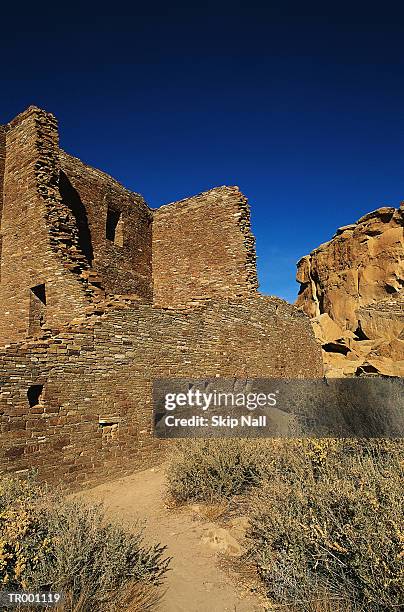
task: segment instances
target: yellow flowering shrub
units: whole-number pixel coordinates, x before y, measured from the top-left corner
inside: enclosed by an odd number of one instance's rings
[[[273,472],[254,493],[251,503],[250,554],[256,561],[260,575],[266,586],[269,597],[279,604],[293,604],[295,610],[312,610],[311,601],[317,592],[326,593],[337,601],[348,597],[353,610],[372,612],[390,611],[399,607],[404,600],[404,527],[402,507],[403,476],[402,469],[403,443],[390,441],[335,441],[325,440],[285,443],[282,455],[273,466]]]

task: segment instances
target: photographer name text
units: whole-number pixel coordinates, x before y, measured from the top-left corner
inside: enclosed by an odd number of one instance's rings
[[[164,417],[164,422],[167,427],[188,427],[192,428],[199,427],[236,428],[234,427],[266,427],[267,421],[266,415],[255,416],[249,415],[240,415],[240,417],[219,415],[211,415],[208,417],[198,415],[194,415],[189,417],[177,417],[171,414]]]

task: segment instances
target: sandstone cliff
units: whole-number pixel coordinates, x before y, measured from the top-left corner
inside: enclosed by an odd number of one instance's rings
[[[364,216],[355,223],[339,228],[331,240],[321,245],[298,262],[297,279],[301,286],[296,304],[311,317],[316,337],[322,345],[327,376],[336,376],[366,373],[377,373],[400,376],[404,376],[404,247],[403,231],[404,219],[404,203],[398,209],[387,207],[380,208]]]

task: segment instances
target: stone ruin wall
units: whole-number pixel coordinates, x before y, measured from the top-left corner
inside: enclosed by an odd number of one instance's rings
[[[1,264],[2,242],[1,226],[3,207],[3,200],[4,178],[5,163],[6,143],[6,134],[5,127],[0,126],[0,284],[1,282]]]
[[[80,263],[80,254],[75,248],[74,239],[68,231],[69,218],[58,198],[57,137],[56,125],[52,117],[43,112],[30,110],[16,118],[8,127],[6,134],[6,148],[1,226],[2,237],[0,299],[2,322],[0,329],[0,342],[4,343],[14,339],[23,339],[37,326],[40,306],[38,299],[29,289],[46,284],[46,324],[55,329],[83,311],[87,299],[84,285],[78,282],[70,269]],[[57,214],[58,224],[52,220]]]
[[[73,487],[81,483],[94,483],[152,465],[160,458],[167,445],[151,436],[151,385],[154,377],[212,377],[218,375],[240,377],[322,377],[321,348],[316,344],[307,316],[281,300],[258,295],[254,243],[251,233],[247,201],[236,187],[221,187],[154,211],[148,208],[142,197],[125,189],[107,174],[89,167],[59,149],[57,127],[54,117],[33,106],[0,131],[0,177],[5,148],[3,211],[1,222],[2,247],[0,294],[0,471],[21,472],[33,467],[38,469],[40,477],[52,481],[62,481]],[[37,288],[46,287],[46,300]]]
[[[5,133],[6,147],[1,232],[2,236],[0,302],[4,316],[0,330],[0,342],[25,338],[36,331],[30,331],[34,297],[30,288],[46,284],[46,328],[57,330],[69,323],[74,316],[79,316],[92,304],[100,302],[108,294],[132,294],[152,301],[151,234],[152,214],[142,198],[125,189],[106,174],[88,167],[59,149],[57,125],[53,116],[35,108],[30,108],[7,126]],[[121,246],[105,238],[106,218],[111,211],[120,215]]]
[[[255,241],[250,229],[250,215],[247,200],[237,187],[220,187],[187,199],[164,206],[154,212],[153,233],[153,261],[154,301],[157,306],[177,306],[190,301],[202,300],[207,297],[246,296],[256,293],[258,285],[256,270]]]
[[[6,148],[4,176],[3,212],[0,229],[3,245],[1,260],[0,306],[5,315],[0,331],[0,344],[37,334],[38,320],[42,316],[41,327],[58,332],[73,319],[101,306],[108,296],[124,295],[126,299],[139,299],[165,306],[179,306],[200,298],[249,295],[254,294],[257,288],[254,241],[250,228],[249,210],[246,198],[235,187],[222,187],[164,207],[155,211],[151,210],[140,195],[129,191],[108,175],[87,165],[59,149],[57,123],[52,115],[34,107],[30,108],[0,130]],[[45,292],[46,310],[31,289],[43,286]]]
[[[64,200],[76,212],[76,222],[79,227],[81,249],[86,253],[87,260],[92,269],[94,282],[98,282],[107,294],[133,294],[152,301],[152,268],[151,264],[152,252],[152,213],[141,196],[126,189],[107,174],[87,166],[78,159],[59,151],[61,174],[60,189]],[[107,217],[110,222],[110,238],[106,240]]]
[[[0,470],[4,472],[37,468],[41,478],[74,486],[78,483],[93,483],[149,466],[158,461],[167,445],[151,436],[152,405],[151,400],[152,379],[160,377],[285,377],[313,378],[322,376],[321,350],[315,343],[306,317],[284,302],[275,298],[257,297],[244,300],[215,300],[200,307],[187,310],[159,309],[145,303],[126,310],[110,312],[99,320],[92,329],[84,329],[76,333],[64,333],[48,340],[15,345],[0,350],[1,371],[8,374],[0,395]],[[42,385],[40,403],[30,407],[27,396],[31,387]]]

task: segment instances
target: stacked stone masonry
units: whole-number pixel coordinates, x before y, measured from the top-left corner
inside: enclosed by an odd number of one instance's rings
[[[0,317],[0,470],[7,473],[35,468],[42,479],[65,482],[68,486],[97,482],[157,463],[167,447],[152,436],[151,386],[155,377],[322,377],[321,349],[315,341],[308,317],[282,300],[258,295],[254,244],[247,201],[236,187],[221,187],[152,211],[140,195],[129,191],[108,175],[59,150],[56,118],[33,106],[0,130]]]
[[[221,187],[162,207],[154,212],[153,235],[153,261],[154,299],[156,304],[165,305],[180,305],[186,301],[202,299],[212,296],[236,296],[249,295],[255,292],[258,286],[256,270],[254,239],[250,230],[250,216],[247,200],[236,187]]]

